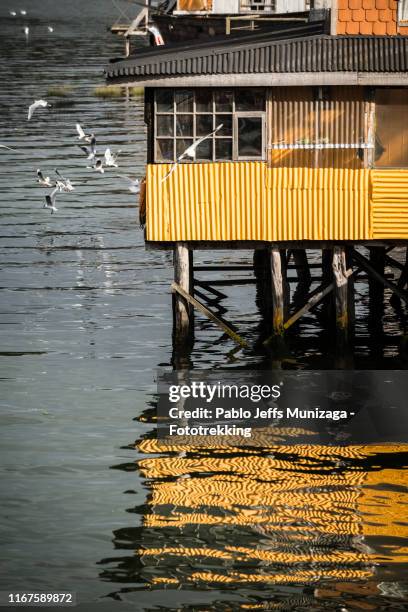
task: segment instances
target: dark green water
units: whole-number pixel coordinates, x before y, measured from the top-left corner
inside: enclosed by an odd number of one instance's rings
[[[21,151],[0,150],[0,306],[1,448],[0,589],[6,591],[77,591],[80,610],[218,610],[263,609],[294,610],[407,610],[406,579],[406,448],[352,451],[349,457],[310,448],[305,455],[287,455],[284,447],[249,453],[198,450],[159,452],[153,443],[139,441],[154,434],[155,369],[172,361],[170,304],[171,254],[145,251],[133,197],[113,171],[100,176],[87,169],[76,141],[75,122],[95,131],[99,144],[121,149],[121,171],[132,176],[143,176],[145,145],[142,98],[97,98],[93,88],[103,84],[102,69],[109,58],[122,53],[122,42],[105,31],[119,13],[108,0],[87,2],[29,1],[21,4],[8,0],[0,6],[0,142]],[[406,368],[397,351],[406,312],[392,309],[387,292],[383,316],[385,333],[370,341],[369,332],[381,328],[381,319],[368,319],[368,293],[364,283],[357,283],[357,318],[356,367]],[[269,362],[265,355],[240,352],[208,322],[198,317],[190,365],[196,368],[266,368]],[[300,367],[326,367],[334,361],[325,351],[332,345],[313,314],[304,319],[291,338],[293,355]],[[223,303],[246,337],[254,343],[260,332],[254,284],[229,287]],[[75,192],[59,196],[57,215],[42,209],[44,191],[35,181],[38,167],[49,175],[56,166],[76,184]],[[27,124],[27,106],[39,97],[47,97],[54,105]],[[225,263],[251,263],[252,253],[221,253],[217,257]],[[213,252],[198,254],[198,263],[214,263]],[[67,86],[66,96],[51,96],[48,88]],[[8,10],[26,8],[28,17],[11,18]],[[119,5],[132,15],[130,4],[122,1]],[[30,26],[28,41],[21,28]]]

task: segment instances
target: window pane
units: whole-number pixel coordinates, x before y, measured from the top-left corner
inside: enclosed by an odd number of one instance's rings
[[[156,161],[174,161],[173,139],[156,139]]]
[[[212,146],[213,140],[214,139],[210,138],[201,143],[197,148],[196,153],[196,160],[203,160],[205,161],[212,160]]]
[[[222,124],[222,128],[221,129],[217,131],[217,136],[225,135],[226,136],[231,136],[232,138],[232,116],[230,115],[216,115],[215,125],[217,127]]]
[[[193,115],[176,115],[176,136],[193,136]]]
[[[265,93],[263,90],[255,89],[243,89],[236,92],[235,101],[235,106],[237,111],[265,111]]]
[[[215,155],[217,160],[232,160],[232,139],[216,139],[215,145],[216,147]]]
[[[200,91],[196,91],[196,112],[212,112],[212,92],[209,90],[202,90]]]
[[[213,119],[212,115],[197,115],[196,120],[196,136],[205,136],[213,131]]]
[[[408,93],[406,89],[376,89],[376,123],[375,146],[375,166],[380,167],[393,167],[408,168]]]
[[[164,89],[156,91],[156,96],[157,112],[173,112],[173,90],[168,90]]]
[[[238,156],[251,158],[254,157],[262,157],[263,152],[262,149],[262,117],[238,117]]]
[[[174,136],[174,115],[165,115],[159,116],[158,114],[157,119],[157,136]]]
[[[185,152],[185,150],[193,144],[193,139],[183,139],[185,138],[176,140],[176,153],[177,157],[178,157]],[[186,157],[185,160],[190,160],[190,161],[194,158],[188,157]]]
[[[176,110],[178,112],[193,112],[193,92],[190,90],[180,90],[175,92]]]
[[[232,112],[232,105],[233,95],[232,91],[224,91],[216,91],[214,95],[215,99],[216,111],[219,112]]]

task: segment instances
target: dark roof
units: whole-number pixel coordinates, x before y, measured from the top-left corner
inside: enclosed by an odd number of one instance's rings
[[[132,81],[152,80],[167,77],[203,75],[328,72],[375,72],[400,73],[408,70],[408,37],[396,36],[337,36],[323,35],[318,30],[325,26],[323,22],[305,24],[279,32],[265,32],[239,38],[227,37],[206,42],[171,45],[138,50],[134,56],[111,63],[106,69],[107,81],[121,80],[130,77]]]

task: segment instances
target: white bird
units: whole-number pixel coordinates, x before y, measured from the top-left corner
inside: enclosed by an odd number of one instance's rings
[[[75,189],[70,180],[62,175],[61,174],[58,170],[59,169],[55,169],[55,171],[57,175],[61,180],[57,180],[56,183],[57,188],[58,187],[59,191],[70,192],[74,190]]]
[[[129,182],[129,184],[128,188],[130,192],[137,194],[140,192],[140,182],[138,179],[134,179],[134,180],[129,177],[125,175],[118,175],[120,174],[116,175],[124,179]]]
[[[99,159],[97,159],[92,167],[92,169],[99,172],[103,174],[104,172],[103,164],[101,160]]]
[[[78,137],[80,141],[81,140],[84,139],[85,142],[90,143],[91,143],[94,138],[94,134],[86,134],[79,123],[76,124],[76,129],[78,133]]]
[[[119,150],[114,156],[111,152],[109,147],[105,151],[104,155],[105,159],[105,166],[108,167],[113,167],[117,168],[119,166],[116,162],[117,159],[121,151]]]
[[[27,39],[29,35],[29,26],[28,28],[27,26],[23,28],[23,31]]]
[[[205,136],[202,137],[197,140],[184,151],[177,159],[172,166],[169,172],[162,178],[162,182],[168,178],[174,171],[178,165],[184,158],[189,157],[195,159],[196,155],[196,151],[198,146],[207,139],[211,137],[223,127],[223,124],[219,124],[215,130]]]
[[[23,9],[24,10],[20,10],[20,13],[22,16],[26,16],[27,12],[27,11]]]
[[[51,106],[47,101],[40,99],[42,100],[37,100],[32,104],[29,106],[28,113],[28,120],[30,120],[36,110],[37,109],[41,107],[45,108]]]
[[[18,15],[17,14],[15,11],[10,11],[10,12],[9,14],[14,17]]]
[[[53,185],[51,182],[50,177],[45,177],[40,169],[38,169],[37,172],[37,182],[41,185],[45,187],[53,187]]]
[[[54,30],[54,28],[50,26],[47,26],[47,29],[49,33],[52,33]]]
[[[50,195],[46,195],[45,198],[45,203],[43,207],[43,208],[47,208],[51,209],[51,214],[52,214],[58,210],[55,205],[56,195],[58,188],[55,188],[51,193]]]
[[[94,136],[91,139],[90,143],[90,147],[87,147],[82,145],[78,145],[82,151],[86,153],[87,157],[87,160],[94,160],[96,157],[96,140]]]

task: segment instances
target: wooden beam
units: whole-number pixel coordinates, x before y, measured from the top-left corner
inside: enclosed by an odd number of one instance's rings
[[[192,271],[192,253],[186,244],[180,242],[176,244],[174,251],[174,279],[175,283],[183,288],[183,290],[189,294],[193,292],[191,269]],[[191,306],[183,299],[178,295],[174,295],[173,304],[174,322],[176,335],[184,336],[189,334],[191,330],[193,318],[193,312]]]
[[[330,284],[325,286],[321,285],[314,291],[310,295],[306,304],[289,318],[284,324],[284,328],[287,329],[291,326],[300,318],[309,311],[315,306],[326,296],[334,289],[334,281]],[[349,277],[358,272],[359,268],[353,271],[351,268],[346,271],[346,276]]]
[[[383,285],[388,288],[405,302],[408,303],[408,293],[397,287],[398,286],[390,282],[387,278],[382,275],[371,266],[369,260],[360,253],[354,250],[353,257],[359,264],[370,275],[376,280]]]
[[[333,250],[333,256],[332,265],[334,278],[335,300],[336,324],[336,331],[339,344],[343,346],[347,342],[350,322],[349,317],[348,281],[346,265],[346,250],[344,246],[336,246]]]
[[[275,336],[283,335],[284,331],[285,299],[285,284],[283,276],[283,271],[282,252],[276,247],[272,247],[270,251],[271,282],[272,300],[272,306],[273,310],[272,317],[273,322],[272,325],[273,332]]]
[[[206,316],[217,325],[230,337],[239,345],[245,348],[249,348],[248,343],[237,333],[224,321],[218,317],[203,304],[183,289],[180,285],[173,281],[172,286],[173,291],[177,293],[181,296],[190,304]]]

